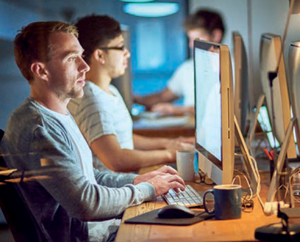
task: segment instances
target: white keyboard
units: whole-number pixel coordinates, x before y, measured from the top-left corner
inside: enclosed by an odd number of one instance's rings
[[[198,206],[203,205],[203,201],[202,196],[189,185],[186,185],[185,191],[184,191],[177,193],[172,189],[173,190],[170,190],[168,194],[164,195],[162,195],[162,197],[166,202],[168,205],[172,204],[176,204],[187,207],[194,207]]]

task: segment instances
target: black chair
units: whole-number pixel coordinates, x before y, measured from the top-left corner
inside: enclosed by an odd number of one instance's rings
[[[17,191],[13,182],[9,182],[9,175],[5,174],[0,176],[0,206],[9,227],[16,242],[33,242],[46,241],[42,238],[40,238],[41,233],[38,233],[38,228],[35,223],[27,209],[25,204],[22,200]],[[3,166],[7,168],[3,156],[1,156],[1,150],[0,153],[0,166]],[[0,142],[4,134],[4,130],[0,130]]]

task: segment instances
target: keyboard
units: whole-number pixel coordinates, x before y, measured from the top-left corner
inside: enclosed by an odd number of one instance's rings
[[[202,196],[189,185],[186,185],[185,189],[186,190],[178,193],[176,193],[173,189],[169,190],[168,194],[162,195],[162,197],[166,202],[168,205],[175,204],[187,207],[195,207],[203,205],[203,200]]]

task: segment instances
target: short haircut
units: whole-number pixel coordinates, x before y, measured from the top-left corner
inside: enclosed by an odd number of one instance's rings
[[[23,76],[30,82],[33,80],[33,75],[30,69],[32,63],[36,61],[47,62],[50,60],[50,55],[51,47],[49,42],[49,38],[52,33],[56,32],[60,32],[69,34],[73,34],[74,36],[78,37],[78,33],[75,26],[67,23],[56,21],[49,21],[45,22],[34,22],[22,28],[20,32],[16,36],[14,40],[14,51],[15,59],[16,63],[20,70]]]
[[[101,47],[105,47],[109,41],[117,37],[122,33],[120,23],[114,19],[106,15],[91,15],[82,18],[75,24],[78,30],[79,36],[79,41],[85,51],[84,52],[84,59],[89,65],[91,55],[97,48]]]
[[[210,35],[216,29],[220,29],[223,33],[224,36],[225,28],[221,15],[221,14],[216,11],[211,10],[207,9],[200,9],[188,16],[184,22],[183,26],[185,30],[186,31],[195,30],[193,29],[201,28],[205,29]]]

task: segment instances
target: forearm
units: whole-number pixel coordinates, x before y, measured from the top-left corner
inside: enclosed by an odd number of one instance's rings
[[[195,106],[176,106],[176,108],[174,110],[174,115],[179,115],[190,114],[194,115],[195,114],[194,107]]]
[[[133,140],[135,149],[142,150],[148,150],[161,149],[165,149],[167,146],[168,141],[169,143],[169,139],[165,138],[159,138],[151,137],[151,138],[135,134],[133,134]]]
[[[118,141],[114,135],[107,135],[99,138],[92,142],[90,146],[101,162],[109,169],[116,172],[130,172],[139,170],[142,167],[164,163],[168,163],[173,162],[174,158],[174,152],[167,150],[156,150],[146,151],[134,149],[135,150],[121,148]]]
[[[99,170],[95,168],[94,167],[94,172],[95,178],[98,184],[109,187],[122,187],[126,185],[127,184],[133,184],[133,182],[137,174],[131,173],[120,173],[114,172],[110,170]]]
[[[178,97],[178,96],[173,93],[172,91],[167,88],[166,88],[161,91],[157,93],[152,94],[145,96],[134,96],[134,102],[135,102],[139,104],[144,105],[148,108],[150,108],[154,105],[161,102],[171,102],[179,98]]]
[[[114,156],[110,158],[101,156],[101,160],[107,167],[113,171],[118,172],[129,172],[136,171],[142,168],[147,166],[175,162],[175,157],[172,151],[166,150],[154,150],[146,151],[136,150],[122,149],[118,154],[114,153]]]
[[[158,92],[157,94],[153,94],[145,96],[135,96],[134,98],[134,102],[138,104],[144,105],[145,107],[149,109],[154,105],[160,102],[161,102],[161,96]]]
[[[128,207],[142,203],[142,202],[151,200],[155,197],[153,189],[149,184],[142,183],[136,186],[129,185],[119,188],[109,188],[105,186],[92,184],[85,180],[84,177],[74,180],[73,177],[64,178],[60,176],[59,177],[55,176],[53,180],[49,180],[49,182],[43,181],[42,185],[67,211],[72,217],[85,221],[94,221],[98,220],[109,219],[119,215]],[[57,189],[57,187],[62,187],[61,184],[64,184],[64,189]],[[76,186],[74,185],[76,180]]]

